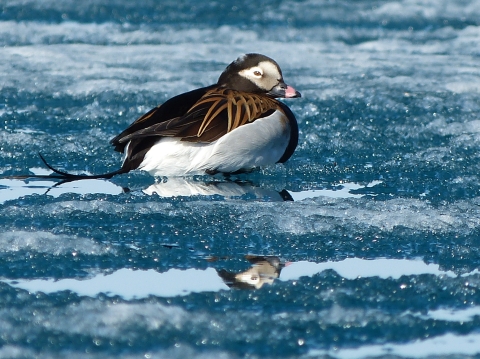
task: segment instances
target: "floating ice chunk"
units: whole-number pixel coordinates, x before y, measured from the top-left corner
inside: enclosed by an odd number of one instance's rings
[[[477,209],[477,205],[460,201],[454,204],[448,204],[436,207],[425,201],[407,198],[397,198],[386,201],[373,201],[362,198],[336,198],[320,197],[310,200],[301,201],[294,207],[289,207],[288,213],[281,207],[271,209],[271,216],[262,216],[262,221],[268,221],[269,228],[274,228],[278,231],[299,234],[311,232],[320,233],[330,233],[335,225],[348,223],[350,231],[356,231],[358,226],[366,226],[379,228],[383,231],[392,231],[398,228],[405,228],[426,231],[468,233],[474,228],[480,227],[480,217],[472,215]],[[255,218],[252,214],[250,221],[255,223],[259,221],[257,213]],[[250,216],[245,213],[244,218]],[[462,207],[462,211],[457,210]]]
[[[83,296],[95,296],[101,293],[113,296],[118,295],[128,300],[135,298],[144,298],[151,295],[163,297],[171,297],[189,294],[193,292],[218,291],[229,287],[219,278],[215,269],[211,268],[205,270],[189,269],[185,270],[171,269],[164,273],[160,273],[154,270],[133,270],[124,268],[107,275],[100,274],[86,280],[70,279],[63,279],[56,281],[49,279],[23,280],[2,280],[15,287],[24,289],[33,292],[51,293],[65,290],[69,290]]]
[[[289,280],[295,280],[303,276],[310,276],[330,269],[335,271],[344,278],[351,279],[355,279],[361,277],[371,277],[390,278],[397,279],[403,276],[430,274],[439,276],[444,275],[451,277],[457,277],[452,271],[441,271],[438,264],[427,264],[419,260],[397,259],[382,259],[368,260],[357,258],[349,258],[342,261],[335,262],[331,261],[321,263],[317,263],[302,261],[293,263],[281,271],[280,280],[288,281]]]
[[[0,204],[5,202],[5,201],[17,199],[26,196],[36,194],[46,194],[55,197],[57,197],[65,193],[88,194],[96,193],[107,194],[119,194],[123,192],[123,188],[109,181],[92,179],[93,180],[87,180],[68,182],[55,186],[58,182],[43,180],[37,180],[26,182],[22,180],[10,179],[0,179]],[[31,169],[37,174],[42,174],[40,175],[51,173],[35,169]]]
[[[427,319],[431,319],[444,321],[459,322],[465,322],[472,321],[475,316],[480,316],[480,309],[479,305],[474,307],[467,308],[461,309],[443,309],[431,310],[425,315],[417,315],[420,317]]]
[[[311,190],[296,192],[289,192],[292,197],[294,201],[298,201],[303,200],[309,198],[323,197],[340,198],[348,198],[363,197],[365,194],[358,194],[352,193],[352,191],[364,188],[370,188],[382,183],[382,181],[373,181],[364,186],[356,183],[348,183],[350,182],[343,183],[333,190],[329,189],[315,190]]]
[[[480,334],[475,333],[466,335],[447,334],[424,340],[418,340],[403,344],[395,344],[367,345],[355,348],[348,349],[320,350],[315,349],[310,351],[307,356],[311,357],[324,356],[341,359],[356,359],[378,357],[382,356],[395,357],[421,358],[432,357],[445,357],[451,355],[474,355],[480,353],[480,347],[478,344],[480,341]]]
[[[9,231],[0,233],[0,252],[14,252],[22,250],[27,250],[42,253],[47,253],[55,255],[61,255],[69,253],[79,253],[101,255],[110,252],[110,248],[101,245],[90,239],[68,235],[56,235],[48,232],[42,231],[31,232],[27,231]]]

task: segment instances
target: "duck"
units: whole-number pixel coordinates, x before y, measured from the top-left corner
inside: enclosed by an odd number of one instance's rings
[[[300,92],[285,83],[280,66],[272,58],[256,53],[249,53],[241,56],[227,66],[215,84],[190,91],[173,97],[143,115],[110,141],[116,151],[123,153],[123,163],[119,170],[99,175],[73,174],[53,168],[40,154],[42,160],[59,178],[66,179],[108,178],[135,170],[145,171],[156,177],[169,177],[197,175],[214,175],[220,173],[226,175],[252,171],[256,168],[278,163],[284,163],[293,155],[298,143],[298,124],[294,114],[280,99],[301,98]]]

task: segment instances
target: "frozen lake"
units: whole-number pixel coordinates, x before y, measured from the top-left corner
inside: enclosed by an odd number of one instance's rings
[[[480,0],[326,1],[147,1],[136,3],[123,0],[75,1],[0,0],[0,358],[343,358],[476,358],[480,357]],[[10,179],[5,176],[48,173],[38,155],[40,151],[53,166],[75,173],[103,173],[118,169],[122,159],[107,142],[141,115],[174,95],[214,83],[227,64],[247,52],[260,52],[278,61],[286,82],[301,92],[303,98],[285,100],[300,122],[299,146],[289,162],[234,177],[154,178],[141,171],[106,179],[61,183],[53,179]]]

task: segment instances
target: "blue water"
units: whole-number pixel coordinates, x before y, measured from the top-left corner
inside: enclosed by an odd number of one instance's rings
[[[0,175],[49,174],[36,153],[40,152],[56,167],[76,173],[100,173],[118,169],[122,159],[107,142],[145,112],[174,95],[215,82],[226,65],[245,52],[260,52],[275,59],[281,65],[286,82],[300,91],[303,98],[285,100],[297,116],[300,130],[299,148],[285,165],[277,165],[226,180],[220,177],[156,178],[137,171],[108,180],[93,180],[62,183],[47,179],[0,179],[0,358],[431,358],[480,358],[480,46],[480,1],[457,0],[349,1],[106,1],[0,1]]]

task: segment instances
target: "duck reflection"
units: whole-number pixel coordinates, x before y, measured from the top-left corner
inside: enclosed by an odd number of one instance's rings
[[[245,257],[252,265],[250,268],[242,272],[232,272],[224,270],[217,270],[218,275],[221,277],[225,284],[231,288],[242,289],[259,289],[266,284],[272,284],[280,275],[281,270],[290,263],[286,262],[275,256],[257,256],[249,255]]]
[[[263,201],[289,201],[293,200],[289,192],[284,189],[280,190],[255,185],[251,182],[242,180],[228,180],[230,179],[208,181],[194,178],[178,178],[166,179],[155,183],[139,191],[151,196],[156,195],[163,198],[205,196],[218,196],[228,199]],[[10,200],[14,200],[24,196],[39,194],[57,197],[65,193],[90,194],[100,193],[116,195],[132,191],[128,188],[122,187],[110,181],[95,179],[68,181],[60,181],[13,179],[9,178],[0,180],[0,204]]]
[[[307,199],[320,197],[343,198],[358,198],[366,196],[375,196],[383,192],[382,181],[373,181],[366,183],[345,182],[320,184],[316,183],[303,183],[302,188],[286,190],[284,180],[276,178],[257,178],[258,184],[249,180],[233,177],[223,177],[215,178],[198,176],[200,177],[176,177],[159,179],[153,184],[144,184],[137,188],[132,189],[118,185],[117,182],[102,179],[70,180],[59,181],[55,179],[49,180],[47,178],[33,179],[0,178],[0,204],[10,200],[14,200],[27,195],[42,194],[57,197],[65,193],[92,194],[99,193],[117,195],[123,193],[140,191],[149,196],[158,196],[164,198],[204,196],[218,196],[224,199],[258,201],[280,202],[285,201],[301,201]],[[144,180],[137,178],[137,182]]]
[[[119,296],[127,300],[145,298],[152,296],[168,298],[188,295],[192,293],[217,292],[234,288],[254,290],[276,281],[289,282],[296,281],[303,277],[312,277],[325,271],[332,271],[346,280],[355,280],[359,278],[375,278],[397,280],[405,276],[433,275],[442,278],[465,278],[478,276],[478,268],[468,273],[455,273],[454,271],[441,269],[439,264],[427,263],[419,259],[411,259],[379,258],[375,259],[347,258],[339,261],[331,260],[320,262],[303,261],[287,262],[276,256],[251,256],[245,257],[251,265],[249,269],[242,271],[229,271],[210,265],[193,268],[148,269],[121,268],[112,272],[93,269],[88,277],[45,278],[44,273],[38,278],[24,278],[23,276],[12,278],[0,277],[0,284],[4,283],[12,287],[23,289],[33,293],[54,293],[68,290],[83,296],[95,297],[102,293],[108,296]],[[229,258],[208,257],[207,261],[212,262]]]
[[[249,181],[241,180],[231,180],[227,178],[220,180],[206,180],[193,178],[176,177],[163,180],[155,183],[142,191],[148,195],[156,195],[167,198],[172,197],[209,196],[217,195],[229,199],[246,199],[276,201],[289,201],[293,200],[289,192],[284,189],[279,191],[271,188],[258,186]]]

